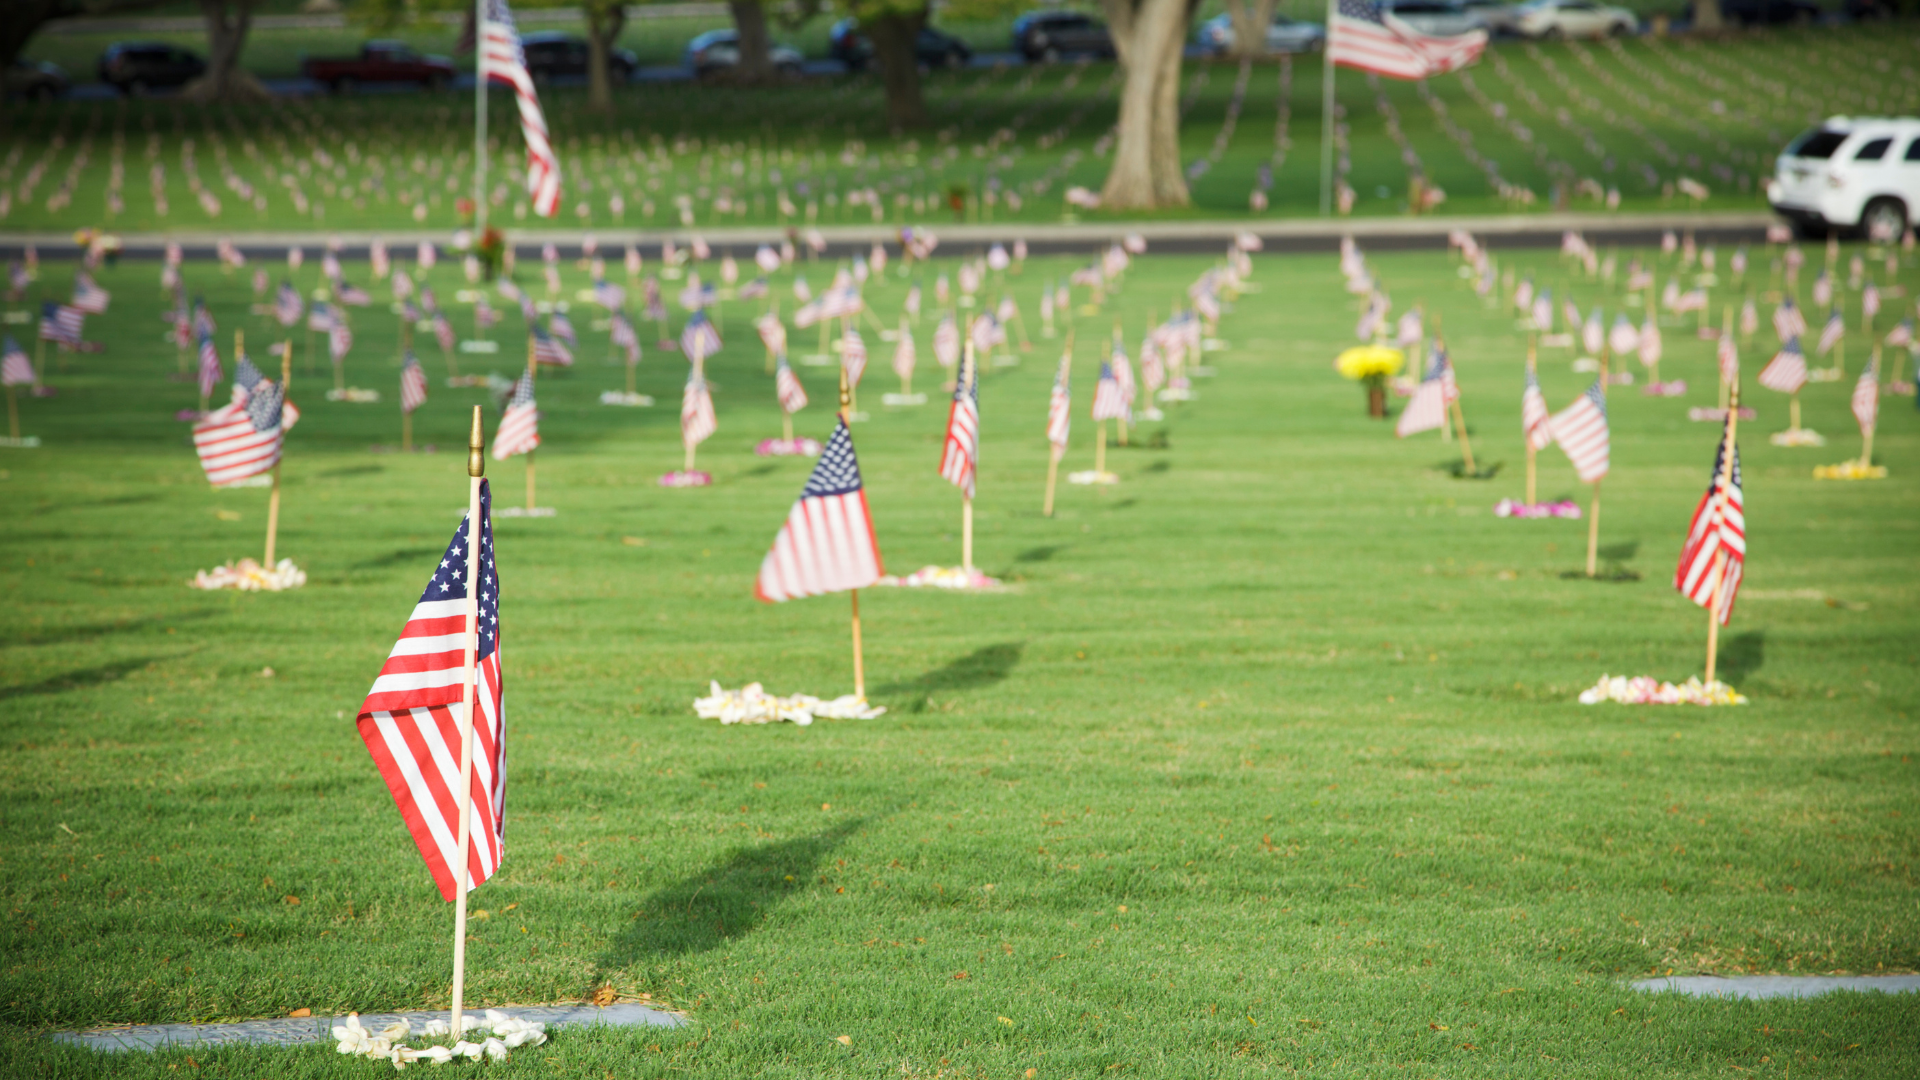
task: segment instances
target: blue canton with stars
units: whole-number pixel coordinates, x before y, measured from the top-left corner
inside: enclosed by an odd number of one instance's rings
[[[489,483],[483,479],[480,490],[481,588],[478,615],[479,645],[477,660],[483,660],[492,655],[497,647],[499,585],[494,559],[494,550],[490,510],[491,496]],[[421,598],[421,603],[463,599],[468,595],[465,587],[467,522],[464,514],[463,519]]]
[[[862,486],[857,460],[847,426],[843,420],[838,423],[802,493],[802,498],[844,495],[860,491]]]
[[[1339,15],[1346,18],[1365,21],[1385,25],[1378,5],[1364,0],[1339,0],[1337,11]]]
[[[262,379],[250,393],[247,401],[246,410],[253,429],[257,432],[265,432],[280,426],[282,419],[282,406],[284,399],[284,391],[278,384]]]

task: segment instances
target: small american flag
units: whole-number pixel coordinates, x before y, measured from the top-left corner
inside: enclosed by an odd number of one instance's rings
[[[1851,399],[1851,408],[1864,434],[1871,433],[1876,427],[1879,401],[1878,358],[1871,359],[1856,384]]]
[[[1740,370],[1738,351],[1732,334],[1722,334],[1718,341],[1716,353],[1720,379],[1725,384],[1731,386],[1738,383]]]
[[[353,337],[350,327],[343,321],[336,320],[328,333],[329,354],[333,363],[338,364],[345,359],[353,343]]]
[[[34,384],[36,380],[35,373],[27,354],[11,335],[5,337],[3,346],[0,346],[0,385],[9,387]]]
[[[425,313],[412,298],[400,301],[402,320],[407,323],[417,323],[426,317]]]
[[[1792,299],[1788,298],[1778,305],[1772,315],[1772,324],[1781,343],[1804,336],[1808,328],[1805,318]]]
[[[780,354],[777,361],[776,374],[776,387],[778,399],[783,410],[790,415],[806,407],[808,399],[801,382],[788,363],[785,354]]]
[[[554,338],[564,341],[567,345],[577,347],[577,336],[569,318],[563,312],[555,311],[550,314],[548,322],[548,331]]]
[[[1550,425],[1553,436],[1571,461],[1580,480],[1584,482],[1597,482],[1608,473],[1610,461],[1610,438],[1603,387],[1597,380],[1590,388],[1566,408],[1551,417]]]
[[[1759,329],[1759,318],[1756,303],[1752,297],[1748,297],[1743,302],[1738,318],[1738,325],[1739,331],[1743,337],[1749,337]]]
[[[959,488],[970,498],[975,494],[979,437],[978,375],[975,353],[970,348],[964,356],[955,387],[939,470],[942,476]]]
[[[575,360],[565,345],[536,324],[529,324],[532,341],[532,354],[534,362],[559,366],[571,366]]]
[[[307,318],[307,329],[311,332],[329,333],[337,323],[337,317],[335,310],[323,301],[316,301],[309,310]]]
[[[288,282],[283,281],[276,291],[274,302],[274,318],[284,327],[291,327],[298,322],[304,310],[304,303],[298,291]]]
[[[858,331],[849,325],[843,325],[841,360],[842,365],[847,374],[849,388],[857,387],[868,360],[868,353],[862,337]]]
[[[228,484],[269,471],[279,462],[284,434],[284,389],[273,381],[262,379],[250,390],[244,407],[222,408],[194,426],[193,434],[196,451],[207,478],[215,487]]]
[[[406,299],[414,294],[414,284],[412,278],[403,271],[397,271],[391,277],[391,288],[395,299]]]
[[[608,283],[603,279],[598,279],[593,286],[593,294],[596,302],[609,311],[616,311],[625,305],[625,290],[619,286]]]
[[[1886,345],[1892,347],[1911,347],[1915,341],[1913,320],[1909,318],[1902,321],[1889,332],[1884,340]]]
[[[709,388],[704,378],[702,362],[695,362],[691,367],[683,395],[681,422],[683,444],[690,448],[696,446],[713,435],[718,428]]]
[[[638,364],[641,358],[641,348],[637,334],[631,322],[622,310],[614,310],[610,320],[610,344],[623,350],[626,356],[626,363],[630,366]]]
[[[357,715],[357,726],[444,900],[456,899],[458,885],[452,865],[459,857],[460,785],[468,604],[474,601],[466,578],[469,524],[464,517]],[[469,823],[471,841],[466,875],[469,890],[486,881],[496,872],[504,856],[505,763],[502,665],[499,646],[499,587],[490,518],[491,488],[482,480],[480,498],[475,705]]]
[[[1650,368],[1655,366],[1660,362],[1663,352],[1663,338],[1653,318],[1650,314],[1643,322],[1639,333],[1638,352],[1639,358],[1644,365]]]
[[[202,398],[210,398],[224,374],[215,343],[211,336],[204,335],[199,339],[198,353],[199,357],[198,376],[198,385]]]
[[[1158,339],[1163,336],[1162,328],[1149,332],[1142,342],[1140,367],[1141,380],[1147,392],[1150,404],[1154,393],[1166,382],[1166,366],[1163,349]]]
[[[1536,452],[1552,444],[1553,436],[1550,413],[1534,372],[1530,368],[1526,373],[1522,404],[1523,431],[1527,445]]]
[[[77,349],[81,345],[85,313],[74,307],[49,301],[43,304],[39,330],[40,339]]]
[[[454,348],[456,341],[456,334],[443,313],[435,312],[432,317],[432,331],[437,342],[444,351],[450,351]]]
[[[1126,398],[1110,364],[1103,361],[1099,374],[1091,410],[1091,417],[1094,421],[1117,420],[1124,421],[1128,414]]]
[[[1834,308],[1822,329],[1816,347],[1816,355],[1825,356],[1844,338],[1846,331],[1844,321],[1840,312]]]
[[[342,271],[341,264],[336,254],[330,250],[323,254],[321,265],[321,270],[324,277],[338,284]]]
[[[419,301],[422,307],[429,313],[437,313],[441,310],[438,304],[436,291],[429,285],[423,285],[419,291]],[[509,279],[501,278],[501,290],[504,296],[512,283]],[[518,290],[516,286],[511,295],[518,295]]]
[[[1132,403],[1136,398],[1137,389],[1130,360],[1122,341],[1116,336],[1112,343],[1111,365],[1115,379],[1130,413]]]
[[[109,292],[96,284],[89,274],[82,272],[75,275],[74,293],[71,303],[73,307],[89,314],[103,314],[107,312],[111,297]]]
[[[1715,610],[1722,626],[1728,622],[1743,575],[1746,549],[1742,479],[1737,446],[1732,442],[1731,415],[1718,446],[1711,481],[1693,516],[1675,576],[1674,587],[1698,605]]]
[[[1534,298],[1531,306],[1530,317],[1535,329],[1542,333],[1548,333],[1552,331],[1554,316],[1551,289],[1542,289]]]
[[[412,351],[407,350],[400,378],[400,394],[403,413],[411,413],[424,404],[427,399],[428,383],[421,365]]]
[[[784,324],[777,315],[770,312],[761,316],[755,320],[755,327],[766,349],[776,356],[785,354],[787,347],[787,332]]]
[[[1869,282],[1863,287],[1861,295],[1861,304],[1863,319],[1869,322],[1876,316],[1881,307],[1881,298],[1879,290],[1875,284]]]
[[[1447,352],[1436,345],[1431,351],[1429,365],[1420,384],[1396,424],[1395,433],[1399,437],[1442,427],[1446,422],[1446,406],[1458,397],[1457,390]]]
[[[534,394],[534,383],[531,373],[523,373],[515,382],[508,398],[495,438],[492,454],[495,460],[503,460],[512,455],[530,452],[541,444],[537,426],[539,414]]]
[[[547,127],[532,77],[527,67],[521,41],[506,0],[489,0],[480,27],[482,41],[480,56],[481,73],[485,79],[511,86],[516,93],[523,137],[527,150],[526,184],[536,215],[552,218],[558,210],[561,194],[560,162],[549,140]]]
[[[1325,53],[1327,62],[1397,79],[1423,79],[1459,69],[1473,62],[1487,46],[1488,34],[1482,29],[1463,34],[1442,36],[1423,33],[1369,0],[1340,0],[1330,19]]]
[[[695,312],[690,318],[681,335],[681,348],[688,360],[696,365],[719,352],[723,346],[719,334],[704,312]]]
[[[664,322],[667,316],[658,280],[650,275],[643,284],[644,306],[643,316],[647,321]]]
[[[1004,344],[1007,340],[1004,328],[991,314],[983,314],[972,321],[969,328],[969,339],[977,350],[986,351],[996,344]]]
[[[841,418],[763,563],[755,584],[755,597],[769,603],[874,585],[884,571],[851,437],[845,422]]]
[[[916,282],[909,290],[903,305],[903,310],[909,317],[917,320],[921,312],[922,306],[922,290],[920,285]]]
[[[212,335],[217,333],[217,327],[210,310],[202,299],[196,299],[194,305],[193,319],[194,333],[199,334]]]
[[[364,289],[343,281],[337,285],[336,296],[340,303],[346,305],[366,307],[372,303],[372,298]]]
[[[917,363],[917,349],[907,322],[903,317],[898,334],[898,339],[891,363],[893,372],[904,382],[911,379]]]
[[[932,344],[936,360],[940,366],[949,368],[954,366],[960,358],[961,346],[960,332],[953,316],[950,314],[943,317],[937,326],[932,337]]]
[[[1774,391],[1789,394],[1797,393],[1808,380],[1808,370],[1805,357],[1797,338],[1788,341],[1760,372],[1757,377],[1759,384]]]
[[[737,297],[742,300],[751,300],[762,299],[770,295],[770,284],[767,277],[758,277],[739,287]]]
[[[1071,395],[1069,377],[1071,353],[1064,354],[1050,394],[1047,427],[1047,437],[1051,445],[1051,452],[1056,460],[1063,455],[1068,443],[1071,423],[1070,414]]]

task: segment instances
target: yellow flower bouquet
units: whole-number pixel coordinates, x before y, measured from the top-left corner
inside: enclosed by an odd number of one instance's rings
[[[1367,387],[1369,415],[1378,418],[1385,418],[1385,388],[1388,379],[1402,370],[1406,357],[1402,350],[1379,344],[1370,344],[1350,348],[1342,352],[1335,361],[1336,370],[1345,378],[1363,383]]]

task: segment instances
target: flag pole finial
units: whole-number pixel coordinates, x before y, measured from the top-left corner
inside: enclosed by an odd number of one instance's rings
[[[469,440],[469,455],[467,467],[470,477],[477,478],[484,476],[484,444],[483,423],[481,406],[474,405]]]

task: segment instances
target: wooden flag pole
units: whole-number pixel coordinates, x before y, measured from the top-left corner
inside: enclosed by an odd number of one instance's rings
[[[973,513],[972,496],[963,495],[962,520],[962,567],[970,576],[973,566]]]
[[[1713,601],[1707,606],[1708,622],[1708,631],[1704,681],[1710,686],[1715,680],[1717,661],[1717,649],[1720,621],[1718,617],[1719,599],[1719,590],[1725,586],[1723,580],[1725,555],[1724,551],[1716,550],[1713,565],[1713,576],[1717,583]]]
[[[530,516],[536,507],[536,483],[534,449],[529,449],[525,456],[526,462],[527,511]],[[527,369],[530,388],[537,380],[537,364],[535,360],[534,339],[530,333],[528,340]]]
[[[1876,407],[1876,424],[1863,427],[1863,450],[1859,465],[1864,469],[1872,465],[1872,450],[1875,431],[1877,424],[1877,405]],[[1873,376],[1877,379],[1877,375],[1879,359],[1879,348],[1876,344],[1867,370],[1877,373]]]
[[[274,568],[281,489],[281,462],[277,459],[272,472],[272,483],[269,501],[267,533],[265,544],[263,569],[270,571]],[[282,436],[282,457],[284,457],[284,414],[291,377],[290,340],[282,350]]]
[[[1121,447],[1127,447],[1129,438],[1129,417],[1124,416],[1116,421],[1116,426],[1118,434],[1118,442]],[[1115,320],[1113,336],[1114,342],[1124,347],[1121,328],[1118,320]],[[1112,343],[1108,349],[1112,350]],[[1130,414],[1130,407],[1127,412]]]
[[[1732,307],[1729,303],[1723,307],[1723,335],[1730,338],[1733,333],[1734,325],[1734,316]],[[1716,379],[1719,384],[1719,400],[1723,409],[1728,406],[1729,385],[1723,373]],[[1718,358],[1716,352],[1716,367],[1718,367]]]
[[[473,406],[469,445],[469,503],[466,532],[468,596],[465,613],[463,682],[463,707],[460,714],[461,742],[461,771],[457,869],[455,875],[455,907],[451,1017],[451,1033],[455,1043],[463,1038],[464,972],[468,895],[470,878],[471,826],[473,771],[473,718],[476,694],[475,680],[478,648],[478,612],[481,533],[480,528],[480,492],[484,471],[483,436],[481,406]]]
[[[1714,682],[1717,664],[1717,648],[1720,623],[1719,612],[1721,595],[1727,586],[1725,578],[1725,549],[1716,549],[1712,573],[1716,591],[1708,607],[1709,625],[1704,681],[1710,685]],[[1720,475],[1716,477],[1716,513],[1724,514],[1727,485],[1730,484],[1738,422],[1738,385],[1733,385],[1731,389],[1726,435],[1727,451],[1723,456]]]
[[[1064,455],[1065,446],[1050,442],[1049,465],[1043,508],[1043,516],[1052,518],[1059,464]],[[1071,362],[1074,340],[1074,332],[1070,327],[1060,363],[1059,379],[1065,385],[1070,377]]]
[[[403,453],[410,453],[412,449],[412,434],[411,413],[402,404],[403,414],[402,443],[401,449]]]
[[[1102,484],[1102,478],[1107,474],[1104,466],[1106,446],[1106,420],[1101,420],[1097,427],[1096,444],[1095,481],[1096,487]]]
[[[1657,331],[1657,323],[1653,295],[1654,290],[1650,285],[1645,295],[1646,324],[1653,326]],[[1650,380],[1656,385],[1660,383],[1659,374],[1658,360],[1657,357],[1649,372]]]
[[[785,442],[792,443],[793,437],[792,414],[785,412],[784,407],[782,411],[783,427],[783,433],[782,437]]]
[[[1526,502],[1529,507],[1536,505],[1536,452],[1529,432],[1526,441],[1527,462],[1526,483]],[[1527,366],[1530,375],[1536,371],[1537,358],[1536,345],[1536,335],[1530,332],[1528,339]]]
[[[859,589],[854,589],[850,591],[851,603],[851,639],[853,659],[854,693],[856,698],[864,700],[864,682],[863,655],[858,595]],[[839,414],[841,421],[845,423],[849,414],[851,401],[846,369],[841,365],[839,386],[840,404]]]
[[[20,438],[20,434],[18,417],[16,387],[9,384],[6,388],[10,439],[17,443]]]

